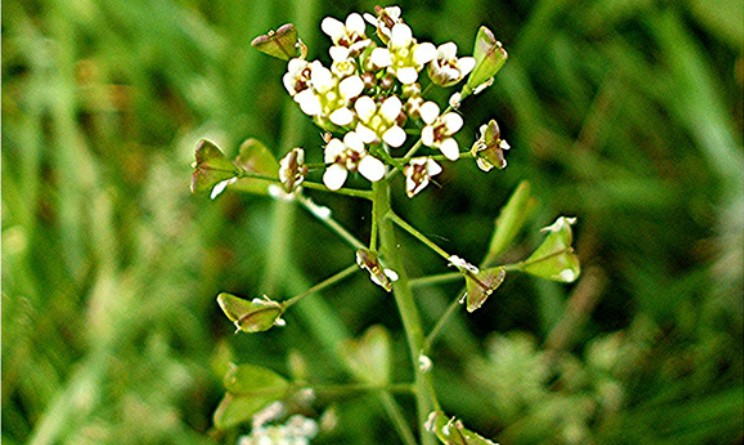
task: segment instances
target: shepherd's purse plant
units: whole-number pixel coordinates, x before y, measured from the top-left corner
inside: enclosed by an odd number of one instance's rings
[[[255,334],[285,325],[284,315],[297,302],[364,270],[373,285],[383,289],[378,298],[394,298],[409,346],[412,382],[391,382],[391,346],[388,332],[381,326],[371,326],[361,338],[341,343],[337,354],[343,366],[358,383],[345,385],[349,391],[374,391],[380,393],[384,407],[402,443],[487,444],[495,443],[468,429],[438,401],[431,371],[438,359],[430,354],[434,342],[453,313],[463,307],[469,314],[482,307],[510,273],[521,272],[567,284],[577,279],[581,269],[572,245],[572,217],[560,216],[544,229],[544,241],[521,261],[503,264],[499,261],[523,228],[536,202],[526,181],[519,185],[499,214],[484,259],[477,264],[439,246],[393,208],[391,194],[405,194],[404,202],[426,192],[447,165],[457,161],[474,162],[483,173],[506,168],[505,153],[510,149],[495,119],[483,123],[470,147],[461,147],[457,138],[464,124],[460,104],[486,90],[507,59],[507,52],[489,29],[482,26],[476,33],[472,55],[460,56],[455,42],[438,44],[417,40],[398,7],[375,7],[375,13],[352,13],[343,21],[328,16],[321,23],[321,30],[331,39],[330,66],[308,58],[308,49],[290,23],[253,40],[254,48],[288,63],[281,81],[292,100],[321,130],[321,138],[302,147],[279,147],[284,154],[278,161],[271,150],[255,139],[245,140],[236,159],[230,161],[214,143],[202,139],[197,148],[191,187],[193,192],[208,192],[213,200],[226,191],[247,192],[297,203],[348,244],[349,266],[299,294],[285,298],[252,291],[249,300],[227,293],[219,293],[216,301],[238,332]],[[277,443],[309,443],[324,427],[305,415],[318,387],[299,378],[290,379],[256,364],[234,364],[225,377],[226,394],[213,416],[216,428],[223,430],[250,423],[250,434],[240,437],[240,444]],[[338,194],[371,202],[369,240],[362,240],[334,219],[332,210],[313,201],[306,190]],[[424,330],[413,289],[456,280],[464,280],[464,290],[453,297],[452,303],[428,332]],[[441,257],[442,274],[410,278],[398,246],[401,232],[417,240]],[[406,413],[395,397],[413,397],[416,413]],[[352,176],[361,176],[370,186],[352,189],[348,185]],[[453,90],[445,103],[436,103],[437,89]],[[322,151],[322,162],[306,163],[306,148],[310,159]]]

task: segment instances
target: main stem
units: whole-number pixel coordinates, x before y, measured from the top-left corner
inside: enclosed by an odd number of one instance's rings
[[[420,442],[425,445],[432,445],[436,442],[434,435],[427,432],[423,427],[428,415],[432,410],[433,402],[432,385],[429,371],[420,369],[419,362],[419,357],[422,352],[424,343],[424,335],[418,310],[415,304],[412,291],[408,281],[407,274],[402,263],[394,230],[394,224],[388,217],[391,207],[389,181],[384,179],[373,184],[373,212],[377,221],[377,225],[379,236],[379,250],[387,266],[396,272],[399,278],[393,284],[393,293],[403,324],[410,350],[412,365],[415,371],[415,379],[414,390],[416,398],[417,412],[417,425],[420,432]]]

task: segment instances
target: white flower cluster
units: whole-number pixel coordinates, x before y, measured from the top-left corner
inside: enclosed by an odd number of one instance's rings
[[[250,435],[241,436],[238,440],[237,445],[271,445],[275,444],[296,445],[306,445],[310,444],[310,439],[314,438],[317,434],[319,429],[317,423],[313,420],[300,415],[292,415],[284,424],[278,425],[262,425],[254,426]]]
[[[457,57],[457,45],[451,41],[438,47],[429,42],[419,42],[413,35],[411,28],[402,20],[400,7],[376,7],[377,15],[352,13],[343,21],[327,16],[321,23],[321,29],[333,41],[330,50],[331,66],[327,67],[317,60],[309,61],[301,57],[289,60],[287,71],[283,77],[283,85],[303,112],[312,117],[319,126],[333,135],[341,135],[326,140],[324,159],[327,167],[322,181],[331,190],[341,189],[350,172],[358,172],[372,183],[384,177],[390,163],[389,150],[402,147],[408,138],[406,123],[413,122],[412,128],[421,128],[421,144],[440,152],[447,159],[455,161],[460,155],[458,143],[453,137],[463,126],[462,118],[455,112],[441,112],[437,104],[423,98],[419,75],[425,68],[431,83],[443,87],[449,87],[463,80],[475,67],[474,57]],[[437,162],[428,158],[406,159],[407,193],[410,198],[420,192],[441,169]],[[376,43],[367,34],[368,23],[373,26],[381,44]],[[302,180],[292,175],[293,183],[299,184]]]

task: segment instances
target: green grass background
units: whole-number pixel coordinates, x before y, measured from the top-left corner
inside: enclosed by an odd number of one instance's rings
[[[264,198],[226,194],[215,201],[189,194],[190,165],[197,140],[208,136],[234,155],[243,138],[258,137],[278,155],[303,144],[312,160],[320,160],[320,132],[298,111],[280,84],[284,65],[251,49],[250,39],[288,21],[295,22],[313,57],[324,56],[327,43],[319,28],[320,18],[373,9],[375,2],[140,0],[2,1],[2,443],[58,444],[233,443],[237,432],[212,432],[211,415],[222,394],[221,376],[228,360],[259,364],[287,374],[289,350],[305,358],[312,381],[348,381],[333,353],[335,340],[356,335],[378,322],[394,333],[398,381],[408,378],[406,350],[394,302],[361,275],[301,303],[287,314],[288,327],[258,335],[235,335],[213,299],[221,289],[250,297],[266,293],[279,298],[292,295],[350,264],[350,250],[307,214]],[[443,407],[483,434],[507,444],[561,443],[732,444],[744,441],[743,328],[744,170],[742,145],[744,65],[744,3],[739,0],[451,1],[400,1],[406,19],[420,39],[453,40],[468,52],[479,24],[490,26],[511,56],[492,88],[463,106],[466,126],[458,137],[468,147],[481,123],[495,116],[512,147],[506,171],[482,174],[468,161],[449,167],[434,187],[410,203],[399,190],[395,200],[402,214],[447,249],[476,260],[484,254],[497,211],[520,180],[529,179],[541,205],[513,254],[516,259],[539,241],[536,231],[559,214],[578,216],[577,246],[584,268],[582,279],[570,287],[512,275],[483,309],[468,317],[458,314],[434,349],[435,378]],[[363,395],[316,402],[318,412],[335,403],[338,428],[319,437],[317,443],[395,443],[398,439],[376,398]],[[365,204],[314,194],[346,226],[366,240],[369,208]],[[416,292],[425,323],[430,328],[458,289],[450,284]],[[403,236],[412,276],[447,271],[437,259]]]

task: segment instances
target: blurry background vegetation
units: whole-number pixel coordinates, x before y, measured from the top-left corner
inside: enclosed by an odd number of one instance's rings
[[[221,378],[226,360],[261,364],[286,374],[289,350],[306,359],[311,381],[346,382],[329,339],[358,334],[374,322],[395,333],[399,381],[408,378],[406,351],[393,301],[361,275],[290,310],[287,328],[258,335],[232,335],[233,328],[213,299],[220,289],[251,297],[266,293],[287,297],[349,264],[351,251],[307,214],[281,208],[266,198],[226,194],[215,201],[189,194],[190,165],[197,140],[207,136],[234,155],[241,140],[254,135],[280,155],[300,143],[320,160],[320,134],[289,100],[279,81],[285,65],[250,49],[250,39],[285,22],[295,22],[313,57],[326,57],[319,19],[374,8],[375,2],[148,0],[42,0],[2,2],[2,440],[4,444],[201,443],[230,442],[235,436],[211,432],[211,415],[223,392]],[[434,350],[435,376],[443,406],[478,431],[505,444],[562,443],[720,444],[743,443],[742,268],[744,211],[742,158],[744,10],[743,1],[565,0],[400,1],[404,15],[420,39],[455,41],[468,52],[478,24],[490,26],[512,56],[491,89],[463,105],[466,127],[458,137],[468,147],[480,123],[495,116],[512,147],[507,170],[483,175],[468,161],[449,166],[436,188],[408,203],[398,187],[400,212],[448,249],[477,260],[483,253],[498,210],[520,179],[528,179],[541,202],[530,233],[562,214],[578,216],[577,239],[585,273],[572,287],[512,275],[481,311],[450,323]],[[338,428],[316,439],[318,443],[395,443],[397,439],[375,397],[362,395],[337,401]],[[416,295],[429,328],[460,285],[423,288]],[[348,227],[366,227],[367,204],[315,194]],[[441,263],[403,235],[412,276],[445,271]],[[527,235],[516,249],[516,259],[540,238]],[[332,401],[318,400],[319,412]]]

